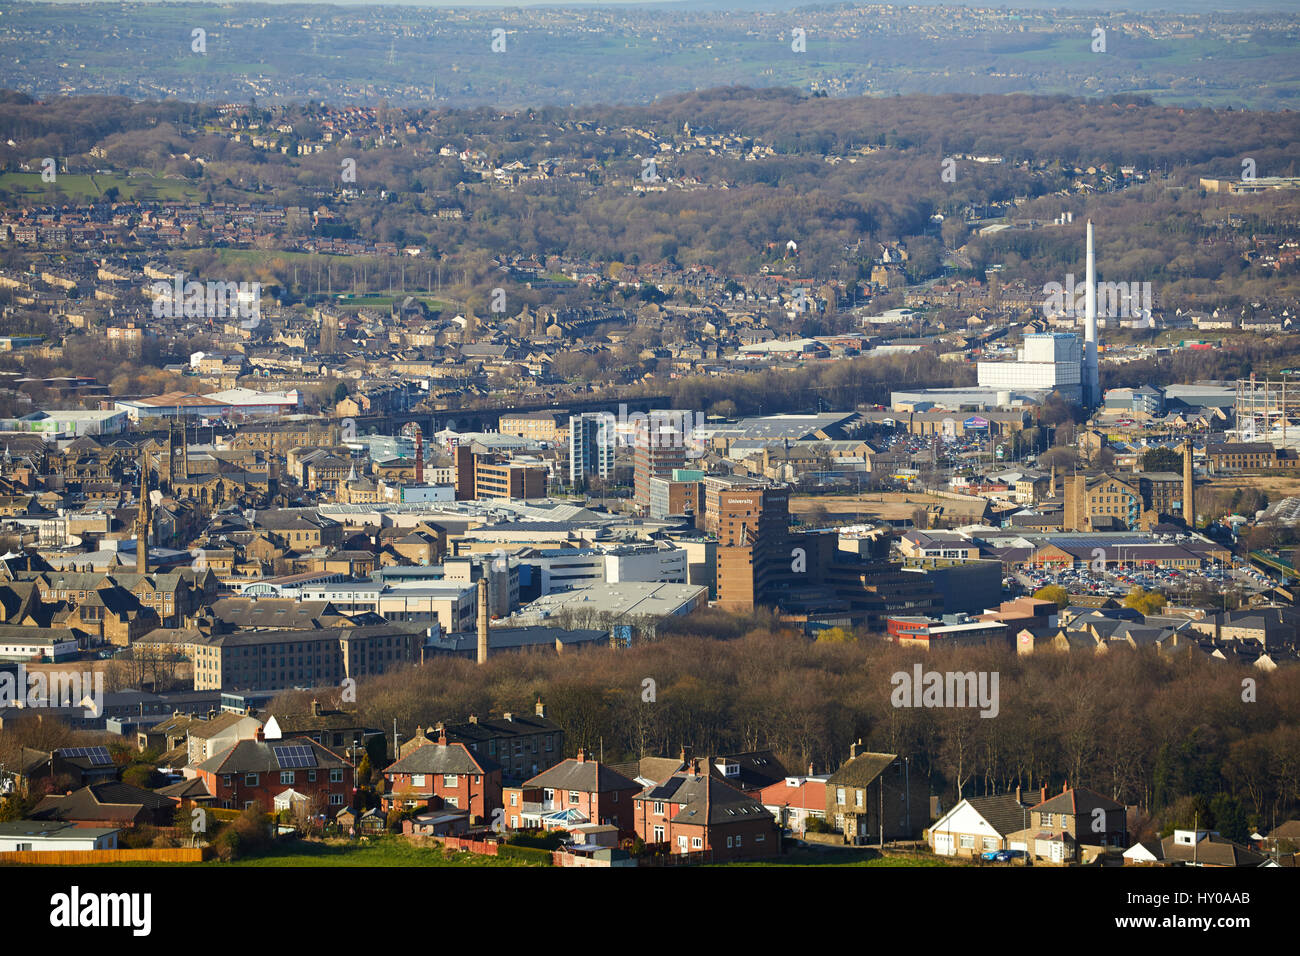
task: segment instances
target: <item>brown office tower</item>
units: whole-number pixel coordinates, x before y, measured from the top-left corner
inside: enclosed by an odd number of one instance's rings
[[[789,530],[788,490],[786,486],[752,487],[719,491],[716,572],[718,605],[728,610],[741,611],[752,610],[756,604],[773,604],[780,591],[791,583],[797,567],[798,555],[792,553]]]
[[[473,500],[475,496],[475,456],[468,445],[458,445],[455,449],[455,462],[454,483],[456,500]]]
[[[685,431],[680,425],[680,416],[658,415],[652,412],[650,420],[639,424],[633,437],[634,501],[642,509],[648,509],[651,501],[650,478],[672,479],[674,470],[684,468],[687,460]]]

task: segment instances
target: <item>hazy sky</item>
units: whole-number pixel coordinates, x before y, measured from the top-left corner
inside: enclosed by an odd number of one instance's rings
[[[1010,9],[1055,9],[1072,12],[1105,11],[1156,11],[1201,13],[1209,11],[1240,12],[1255,10],[1282,11],[1300,11],[1300,0],[1085,0],[1081,2],[1066,0],[1015,0],[972,2],[957,0],[902,0],[897,6],[918,5],[968,6]],[[835,6],[835,2],[800,3],[789,0],[564,0],[516,0],[512,2],[497,0],[336,0],[333,5],[354,6],[415,6],[461,8],[470,7],[577,6],[585,5],[630,6],[653,4],[670,4],[688,7],[718,9],[795,9],[802,6]],[[313,4],[315,0],[221,0],[225,3],[297,4]],[[72,3],[80,2],[117,3],[121,0],[37,0],[37,2]],[[160,2],[164,0],[136,0],[143,3]],[[215,0],[193,0],[209,5]]]

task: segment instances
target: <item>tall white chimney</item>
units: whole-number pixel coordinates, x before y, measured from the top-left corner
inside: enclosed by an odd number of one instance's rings
[[[1086,236],[1085,333],[1084,350],[1084,383],[1083,396],[1085,408],[1091,409],[1100,403],[1096,302],[1096,286],[1093,227],[1090,219],[1087,223]]]

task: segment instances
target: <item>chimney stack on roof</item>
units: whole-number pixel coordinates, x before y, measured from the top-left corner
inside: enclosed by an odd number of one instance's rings
[[[535,715],[539,718],[546,718],[546,712],[545,707],[541,699],[539,698],[535,706]]]

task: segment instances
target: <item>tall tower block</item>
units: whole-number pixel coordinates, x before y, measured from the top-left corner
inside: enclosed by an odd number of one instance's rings
[[[1086,409],[1092,409],[1101,403],[1099,380],[1096,302],[1096,284],[1093,226],[1090,219],[1087,224],[1086,233],[1085,319],[1083,404]]]

